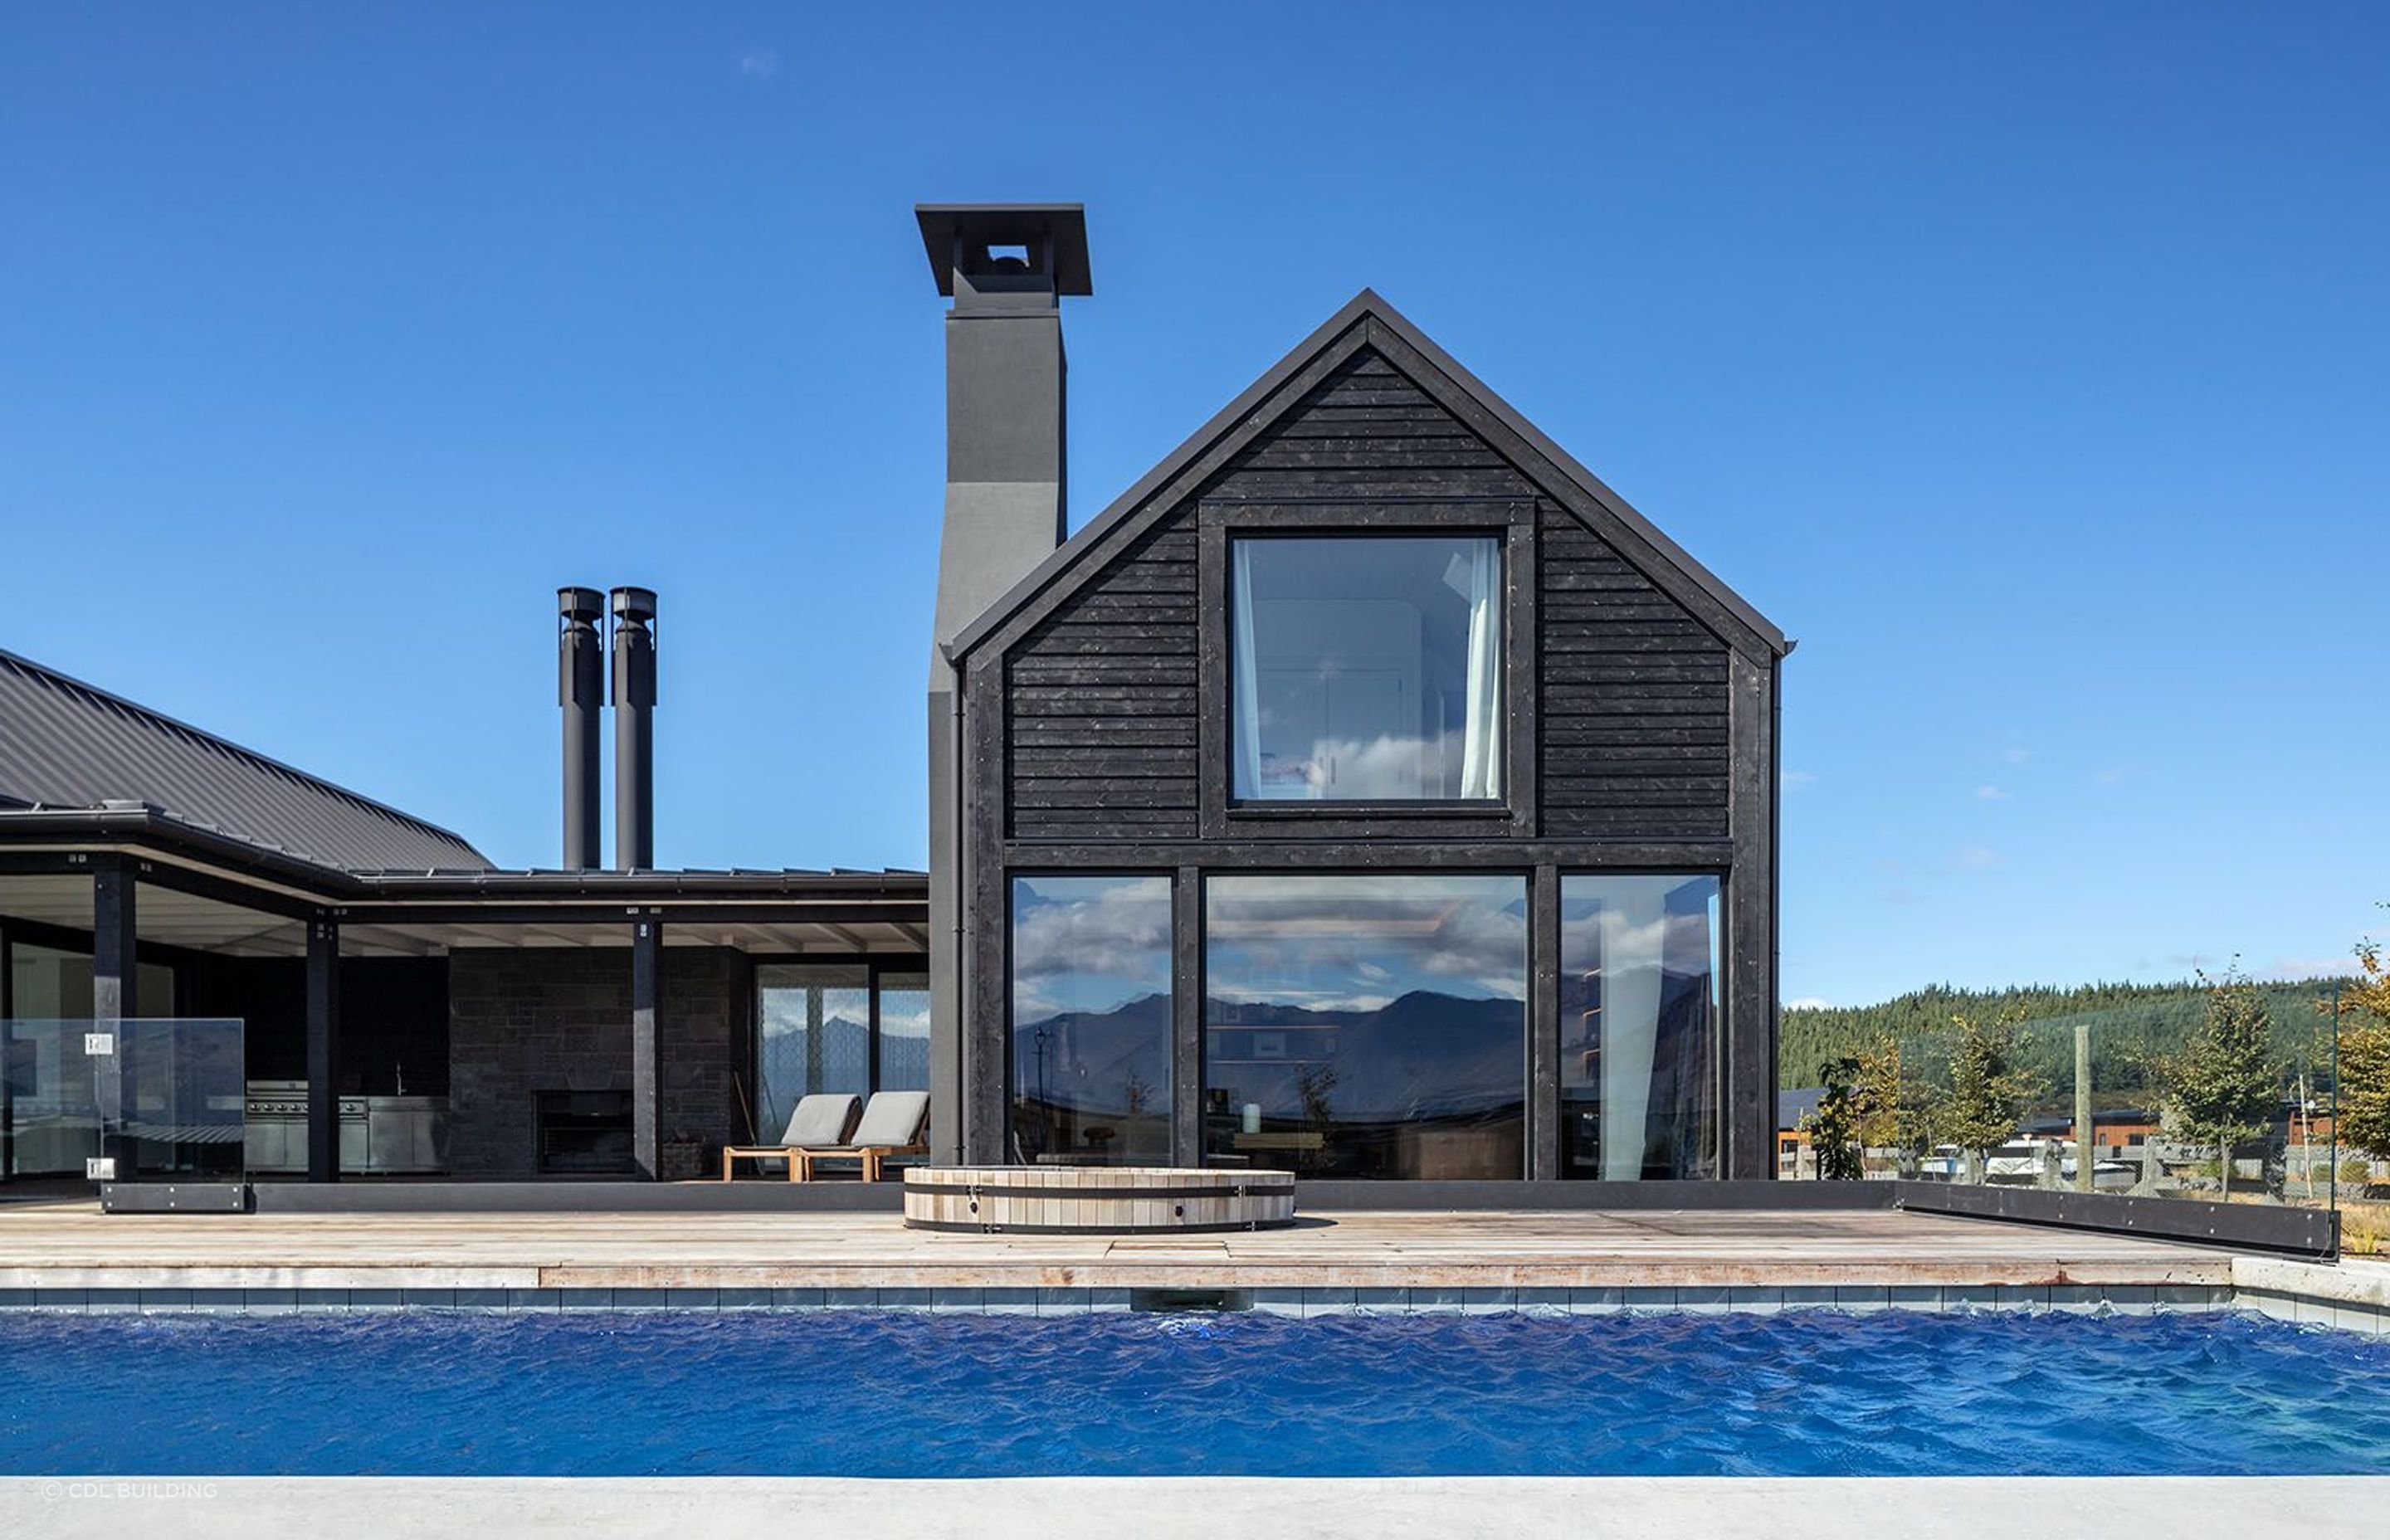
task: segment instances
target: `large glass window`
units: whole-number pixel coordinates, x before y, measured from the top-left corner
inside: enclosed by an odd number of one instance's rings
[[[1473,536],[1247,537],[1232,542],[1232,792],[1239,800],[1488,800],[1502,796],[1502,563],[1498,538]]]
[[[1249,1163],[1325,1177],[1509,1179],[1524,1176],[1526,883],[1522,876],[1214,876],[1205,885],[1204,1149],[1212,1164]]]
[[[1011,1138],[1015,1159],[1034,1162],[1168,1164],[1172,1104],[1172,890],[1168,877],[1016,877],[1011,886]]]
[[[1715,1176],[1717,1173],[1717,1056],[1719,1042],[1719,880],[1714,876],[1564,876],[1561,893],[1561,1074],[1562,1170],[1566,1176],[1616,1180]]]
[[[777,1138],[803,1096],[822,1092],[865,1095],[869,1092],[870,1014],[869,970],[865,965],[774,965],[757,968],[758,1023],[757,1135],[763,1138]]]
[[[766,964],[757,967],[757,1069],[754,1096],[757,1136],[777,1138],[802,1096],[821,1092],[867,1096],[876,1090],[925,1090],[929,1088],[929,1000],[927,973],[854,964]]]
[[[929,1090],[930,1018],[929,977],[924,971],[891,972],[880,973],[878,982],[878,1020],[880,1037],[878,1090]]]

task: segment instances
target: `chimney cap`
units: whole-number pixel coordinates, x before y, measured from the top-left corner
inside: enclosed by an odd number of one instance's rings
[[[597,589],[580,586],[564,586],[558,590],[559,611],[560,616],[577,620],[594,620],[603,616],[605,598]]]
[[[618,586],[611,591],[611,607],[616,619],[653,620],[657,614],[657,596],[653,590],[636,586]]]
[[[983,204],[917,204],[915,212],[939,294],[955,294],[954,254],[957,239],[988,246],[1025,244],[1048,238],[1052,241],[1054,290],[1058,295],[1085,296],[1092,294],[1091,267],[1082,203],[987,203]]]

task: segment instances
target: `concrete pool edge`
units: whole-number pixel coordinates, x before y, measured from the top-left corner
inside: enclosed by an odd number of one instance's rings
[[[826,1533],[1004,1540],[1107,1540],[1247,1534],[1293,1537],[1358,1534],[1512,1535],[1540,1532],[1637,1540],[1690,1534],[1780,1536],[1796,1531],[1803,1515],[1831,1514],[1833,1532],[1846,1540],[1921,1540],[1954,1535],[2165,1533],[2173,1540],[2363,1532],[2390,1504],[2390,1477],[1619,1477],[1343,1479],[1068,1477],[895,1481],[841,1478],[10,1477],[0,1478],[0,1533],[40,1534],[47,1540],[116,1540],[133,1527],[156,1540],[268,1540],[368,1526],[379,1537],[452,1536],[466,1525],[504,1533],[590,1533],[680,1540],[691,1534],[768,1533],[798,1518]]]

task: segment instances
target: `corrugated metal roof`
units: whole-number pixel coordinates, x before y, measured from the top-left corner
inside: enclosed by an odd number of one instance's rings
[[[108,802],[146,803],[176,819],[260,848],[340,869],[489,869],[491,862],[454,833],[0,648],[0,804],[66,809],[97,808]]]

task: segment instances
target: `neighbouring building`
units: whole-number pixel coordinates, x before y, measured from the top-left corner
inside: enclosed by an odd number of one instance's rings
[[[806,1091],[929,1087],[936,1154],[976,1161],[1265,1165],[1335,1179],[1766,1178],[1776,1170],[1776,938],[1779,630],[1374,294],[1363,291],[1075,535],[1067,537],[1062,298],[1093,291],[1083,213],[1075,205],[939,206],[917,214],[946,314],[948,484],[928,696],[931,871],[657,871],[648,780],[658,689],[653,594],[559,593],[565,861],[555,870],[497,871],[460,837],[13,655],[0,655],[0,1012],[10,1020],[0,1174],[76,1174],[104,1150],[124,1177],[192,1158],[143,1120],[176,1070],[130,1055],[82,1060],[70,1035],[18,1024],[182,1015],[241,1021],[251,1174],[699,1174],[723,1143],[771,1137]],[[616,870],[598,870],[598,733],[610,708],[616,735]]]

